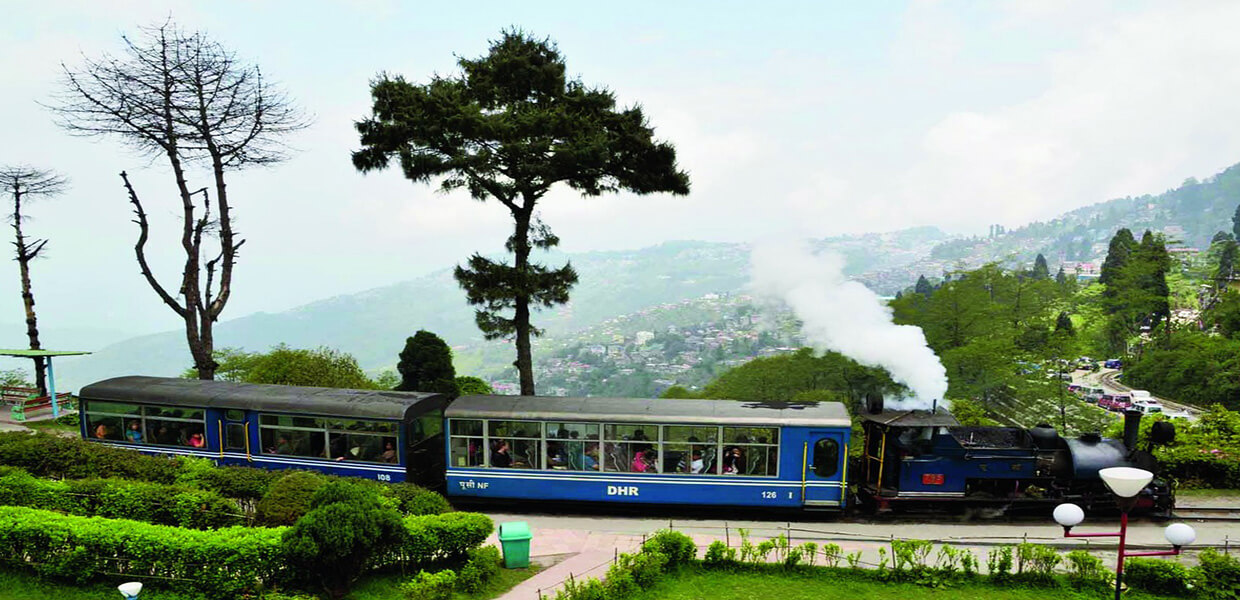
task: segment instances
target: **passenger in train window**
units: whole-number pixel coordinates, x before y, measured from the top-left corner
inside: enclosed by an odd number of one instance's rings
[[[100,423],[95,427],[94,432],[94,437],[98,439],[109,439],[109,428],[104,424]]]
[[[491,453],[491,467],[505,468],[510,467],[512,463],[512,458],[509,452],[508,442],[503,441],[499,441]]]
[[[387,463],[398,463],[398,457],[394,442],[392,441],[386,441],[384,450],[380,456],[380,461]]]
[[[743,453],[740,447],[734,446],[725,447],[722,465],[724,474],[739,474],[744,463],[743,458]]]
[[[271,449],[271,452],[275,454],[291,454],[291,445],[286,436],[281,435],[278,439],[275,447]]]
[[[657,458],[657,451],[650,449],[642,451],[637,451],[634,456],[632,467],[632,472],[657,472],[655,465]]]
[[[125,438],[129,441],[135,443],[141,443],[143,440],[140,421],[134,420],[129,423],[129,427],[125,434]]]
[[[583,458],[584,446],[583,442],[578,441],[579,435],[578,431],[573,430],[569,432],[569,441],[564,442],[563,446],[565,458],[567,459],[567,467],[572,470],[583,470]]]
[[[702,473],[704,467],[704,463],[701,451],[695,449],[692,453],[692,459],[689,466],[689,473],[698,474]]]
[[[585,470],[596,471],[598,470],[598,463],[597,456],[598,448],[596,444],[591,444],[585,447],[583,459]]]
[[[188,442],[191,447],[200,448],[205,446],[205,440],[203,434],[197,432],[190,435]]]

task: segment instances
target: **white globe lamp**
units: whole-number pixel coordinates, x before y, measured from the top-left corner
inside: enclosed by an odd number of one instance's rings
[[[1066,529],[1069,529],[1081,523],[1084,519],[1084,511],[1080,506],[1070,503],[1065,503],[1057,506],[1053,512],[1053,517],[1055,521]]]
[[[120,593],[124,596],[126,600],[135,600],[138,596],[142,589],[143,584],[139,582],[128,582],[117,586]]]
[[[1112,467],[1099,470],[1099,475],[1110,490],[1121,498],[1133,498],[1153,480],[1153,473],[1146,470],[1128,467]]]
[[[1176,523],[1168,526],[1165,530],[1165,538],[1177,549],[1195,542],[1196,537],[1195,531],[1191,526],[1181,523]]]

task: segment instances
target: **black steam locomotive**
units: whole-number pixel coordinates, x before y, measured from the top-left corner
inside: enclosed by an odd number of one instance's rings
[[[1044,424],[1031,428],[978,427],[962,426],[950,415],[940,411],[883,411],[881,399],[871,399],[862,420],[865,438],[856,490],[860,503],[880,512],[903,507],[925,506],[930,503],[1014,509],[1039,507],[1070,501],[1086,507],[1115,507],[1114,499],[1099,477],[1099,469],[1118,466],[1138,467],[1154,472],[1157,477],[1140,495],[1135,509],[1148,514],[1169,515],[1175,503],[1172,489],[1158,477],[1158,464],[1148,450],[1136,449],[1141,412],[1126,412],[1123,440],[1106,438],[1094,432],[1075,439],[1062,438],[1052,426]],[[1150,444],[1169,443],[1174,437],[1174,425],[1160,421],[1151,428]]]

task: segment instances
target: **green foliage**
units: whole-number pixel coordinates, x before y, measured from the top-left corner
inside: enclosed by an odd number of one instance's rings
[[[295,349],[281,343],[266,353],[249,353],[236,349],[227,349],[214,353],[215,359],[221,365],[217,373],[223,380],[252,383],[355,389],[374,389],[377,385],[370,380],[360,368],[355,358],[346,353],[326,347],[314,349]],[[196,378],[198,372],[194,369],[188,369],[181,377]]]
[[[950,401],[950,405],[951,414],[964,426],[992,426],[999,424],[987,416],[987,412],[985,408],[981,403],[971,400],[957,398]]]
[[[1133,588],[1140,589],[1154,594],[1182,596],[1189,594],[1189,569],[1177,562],[1136,557],[1125,561],[1124,568],[1124,581]]]
[[[1024,542],[1016,546],[1017,564],[1017,571],[1023,578],[1041,582],[1047,582],[1053,579],[1053,573],[1056,566],[1061,562],[1062,558],[1054,548],[1044,545]]]
[[[716,540],[709,545],[704,556],[704,563],[708,566],[717,567],[736,563],[736,549],[726,546],[723,541]]]
[[[467,395],[494,395],[495,392],[491,385],[481,378],[472,376],[458,376],[455,380],[458,395],[462,396]]]
[[[403,514],[408,516],[431,515],[449,512],[453,509],[444,496],[411,483],[395,483],[385,485],[380,488],[383,495],[392,498],[396,501],[395,508]]]
[[[0,546],[6,549],[0,561],[7,568],[32,571],[42,576],[83,582],[107,579],[126,581],[138,577],[175,579],[178,585],[212,599],[229,600],[254,592],[257,588],[277,581],[286,571],[280,545],[283,529],[233,527],[210,531],[202,531],[148,524],[134,521],[63,515],[48,511],[16,507],[0,507]]]
[[[990,578],[996,581],[1006,581],[1012,576],[1013,556],[1014,547],[1005,545],[994,548],[988,552],[987,561],[987,571]]]
[[[408,582],[401,584],[400,588],[403,595],[410,600],[449,600],[457,586],[458,575],[449,569],[433,573],[421,571]]]
[[[466,563],[462,565],[457,574],[457,587],[461,590],[468,593],[474,593],[480,590],[484,584],[498,573],[502,563],[501,555],[498,548],[489,545],[477,548],[473,548],[468,551]]]
[[[896,539],[891,541],[893,562],[892,567],[894,571],[908,570],[915,573],[923,571],[927,568],[927,560],[933,548],[933,543],[928,540],[911,539],[907,540]]]
[[[0,436],[0,464],[19,467],[36,476],[72,479],[95,477],[113,478],[114,477],[169,484],[175,482],[181,470],[182,459],[138,454],[132,451],[85,442],[76,438],[66,438],[45,433],[3,432]]]
[[[888,374],[881,369],[864,366],[838,353],[829,352],[817,357],[810,348],[803,348],[792,354],[759,358],[725,372],[705,388],[701,397],[746,400],[791,401],[802,392],[827,391],[839,394],[833,398],[850,400],[853,404],[861,402],[868,391],[898,391],[903,389],[893,382]]]
[[[666,389],[660,394],[659,398],[676,399],[687,399],[697,397],[692,391],[682,386],[676,385],[672,385]]]
[[[30,380],[30,375],[26,370],[19,368],[9,369],[0,370],[0,386],[7,387],[13,387],[34,388],[35,386]]]
[[[412,337],[407,338],[405,346],[400,353],[397,368],[401,376],[401,382],[395,389],[399,391],[411,391],[441,393],[456,396],[458,392],[451,350],[443,339],[431,332],[419,329]]]
[[[433,515],[406,517],[403,522],[407,533],[399,551],[404,561],[411,564],[426,564],[438,561],[456,559],[466,555],[469,549],[479,546],[493,531],[494,525],[490,518],[476,513],[455,512],[439,515]]]
[[[667,557],[667,564],[669,568],[678,568],[692,562],[696,557],[696,546],[692,538],[682,533],[669,530],[661,530],[656,532],[643,543],[642,549],[657,552]]]
[[[314,493],[310,503],[313,508],[283,534],[283,547],[289,561],[304,578],[314,577],[335,598],[343,597],[351,585],[374,558],[392,554],[402,544],[405,534],[399,512],[381,505],[377,492],[362,486],[337,480],[322,486]]]
[[[0,505],[23,506],[55,510],[75,515],[121,518],[157,524],[199,529],[215,528],[239,524],[242,517],[236,504],[210,491],[194,489],[181,486],[114,479],[95,479],[54,481],[36,478],[23,471],[0,476]]]
[[[1101,587],[1109,583],[1113,575],[1105,568],[1102,560],[1086,550],[1079,549],[1068,552],[1063,558],[1068,567],[1068,578],[1077,587]]]
[[[1194,586],[1202,596],[1210,600],[1234,600],[1240,597],[1240,560],[1225,554],[1220,553],[1212,548],[1207,548],[1198,554],[1198,565],[1192,570],[1190,578]]]
[[[272,484],[267,492],[257,504],[255,517],[258,524],[267,526],[292,525],[312,509],[311,501],[317,491],[328,483],[328,479],[322,475],[313,472],[295,471],[286,474]]]

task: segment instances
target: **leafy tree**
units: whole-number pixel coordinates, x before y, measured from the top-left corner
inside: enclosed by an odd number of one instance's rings
[[[1071,319],[1067,312],[1061,311],[1057,317],[1055,327],[1055,333],[1070,336],[1075,336],[1075,329]]]
[[[1212,327],[1216,327],[1219,333],[1225,337],[1234,339],[1240,336],[1240,293],[1233,290],[1226,290],[1220,296],[1217,301],[1205,315],[1205,321]]]
[[[164,287],[148,264],[146,245],[150,232],[146,211],[128,174],[121,174],[139,230],[135,251],[141,274],[163,302],[183,319],[187,342],[200,379],[213,379],[217,366],[214,357],[213,329],[230,297],[236,254],[244,242],[235,233],[227,174],[247,167],[277,163],[285,156],[281,138],[308,125],[288,100],[264,79],[258,67],[240,62],[233,53],[200,32],[188,33],[169,22],[141,30],[137,38],[124,37],[123,55],[86,60],[79,70],[64,67],[64,89],[55,106],[61,125],[76,135],[115,136],[150,159],[165,158],[173,176],[182,219],[178,245],[185,256],[176,288]],[[209,185],[195,190],[190,170],[198,163],[210,169]],[[218,249],[211,249],[211,240],[218,240]]]
[[[512,265],[473,254],[465,267],[456,267],[454,275],[476,309],[476,322],[487,339],[515,338],[521,394],[535,394],[530,339],[541,332],[531,325],[531,310],[565,303],[578,276],[569,264],[555,270],[530,261],[532,249],[548,250],[560,241],[535,215],[536,203],[558,182],[589,196],[624,190],[640,194],[670,192],[683,195],[689,192],[689,175],[677,169],[673,146],[656,140],[640,107],[617,109],[614,94],[567,77],[565,61],[551,41],[534,39],[522,31],[509,30],[491,44],[488,55],[475,59],[459,58],[460,76],[433,76],[428,84],[418,85],[384,75],[372,84],[373,115],[357,124],[363,148],[352,155],[355,167],[364,172],[385,168],[396,157],[405,176],[416,183],[439,178],[442,191],[464,188],[477,200],[495,199],[513,216],[514,228],[505,248],[514,256]]]
[[[368,378],[351,355],[325,347],[314,349],[295,349],[281,343],[266,353],[249,353],[236,349],[225,349],[215,353],[221,376],[224,380],[253,383],[356,389],[374,389],[377,385]],[[183,373],[182,377],[192,377],[197,373],[194,368]]]
[[[902,386],[893,382],[888,374],[882,369],[864,366],[838,353],[827,352],[817,357],[810,348],[803,348],[792,354],[758,358],[725,372],[705,387],[700,397],[745,400],[778,401],[792,401],[802,392],[826,390],[837,393],[839,398],[858,406],[868,392],[903,392]]]
[[[1216,287],[1226,286],[1228,282],[1236,278],[1237,261],[1240,256],[1240,245],[1233,239],[1227,239],[1218,243],[1217,264],[1213,277]]]
[[[673,385],[665,389],[659,398],[674,399],[688,399],[696,397],[692,391],[682,386],[677,385]]]
[[[999,424],[987,416],[987,410],[981,403],[967,399],[960,398],[951,400],[950,405],[951,405],[950,412],[963,426],[992,426]]]
[[[1233,215],[1232,219],[1233,223],[1233,227],[1232,231],[1234,239],[1240,240],[1240,205],[1238,205]]]
[[[1067,281],[1067,277],[1065,272],[1063,266],[1061,265],[1056,275],[1055,280],[1057,284],[1061,286],[1066,285]]]
[[[455,378],[455,381],[458,395],[493,395],[496,393],[489,383],[480,378],[472,376],[460,376]]]
[[[1127,263],[1130,255],[1137,248],[1137,243],[1131,231],[1126,228],[1122,228],[1114,235],[1110,241],[1107,255],[1100,270],[1098,282],[1107,285],[1113,280]]]
[[[1037,280],[1044,280],[1049,278],[1049,268],[1046,259],[1043,254],[1038,253],[1035,259],[1035,263],[1031,273],[1032,277]]]
[[[418,330],[413,337],[407,338],[405,347],[400,354],[397,369],[401,376],[401,382],[395,389],[399,391],[411,391],[442,393],[456,396],[457,390],[451,350],[439,336],[424,330]]]
[[[924,275],[920,275],[916,283],[914,290],[917,293],[927,297],[934,291],[931,285]]]
[[[19,270],[21,295],[24,307],[28,341],[30,350],[41,350],[30,272],[30,263],[37,258],[47,243],[47,239],[28,239],[23,230],[23,222],[28,218],[23,215],[23,203],[38,197],[59,195],[67,185],[67,180],[53,172],[24,167],[0,167],[0,186],[13,202],[13,212],[8,216],[15,233],[14,247]],[[35,369],[35,382],[40,396],[48,396],[45,372],[46,366],[44,357],[34,357],[33,361]]]

